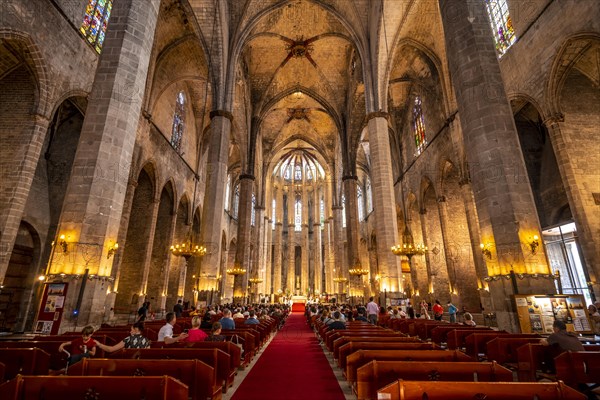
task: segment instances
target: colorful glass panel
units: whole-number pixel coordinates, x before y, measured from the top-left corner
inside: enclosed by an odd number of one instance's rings
[[[175,150],[179,153],[181,153],[181,149],[182,139],[184,131],[185,99],[183,92],[179,92],[177,96],[175,110],[173,120],[172,135],[171,140],[171,144]]]
[[[425,132],[425,125],[423,112],[422,107],[422,100],[420,96],[416,96],[414,101],[413,112],[413,132],[415,141],[416,149],[416,154],[417,156],[421,154],[425,148],[427,144]]]
[[[99,53],[101,52],[112,9],[113,0],[89,0],[81,27],[80,28],[80,32],[95,49]]]
[[[252,203],[251,208],[252,206],[251,213],[251,226],[255,226],[256,218],[256,209],[255,211],[256,203],[256,197],[254,193],[252,195]]]
[[[516,37],[507,5],[506,0],[485,0],[487,12],[489,17],[490,23],[493,33],[496,49],[499,55],[502,56],[512,44],[516,41]]]
[[[341,199],[342,205],[342,227],[345,228],[346,228],[346,202],[345,195],[342,195]]]
[[[362,190],[360,186],[357,186],[357,195],[358,211],[358,215],[359,221],[363,221],[364,219],[364,203],[363,194]]]
[[[301,197],[297,195],[295,205],[295,228],[294,230],[298,232],[301,231],[302,219],[302,206]]]

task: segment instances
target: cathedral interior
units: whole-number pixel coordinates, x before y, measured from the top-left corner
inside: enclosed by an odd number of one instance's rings
[[[0,331],[32,331],[48,290],[61,290],[61,304],[52,304],[57,330],[125,321],[147,300],[161,316],[181,299],[194,305],[277,302],[296,296],[358,305],[374,295],[381,305],[402,299],[450,302],[507,330],[518,331],[514,294],[579,294],[591,305],[600,295],[600,1],[553,0],[11,0],[0,6]]]

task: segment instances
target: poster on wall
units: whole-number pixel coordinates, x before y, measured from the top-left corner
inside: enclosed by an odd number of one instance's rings
[[[555,320],[562,320],[567,326],[567,330],[579,333],[592,333],[588,315],[584,299],[582,295],[515,295],[514,300],[522,333],[537,333],[548,334],[553,333],[553,324]]]
[[[53,335],[57,335],[64,309],[65,298],[68,285],[67,283],[45,283],[44,289],[36,323],[35,326],[35,333]]]

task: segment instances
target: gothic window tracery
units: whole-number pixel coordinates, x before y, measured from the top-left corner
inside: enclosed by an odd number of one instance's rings
[[[233,199],[233,218],[237,219],[238,218],[239,204],[240,194],[239,190],[239,185],[238,183],[235,187]]]
[[[485,0],[487,13],[488,13],[490,24],[492,29],[497,52],[501,57],[508,49],[516,40],[515,34],[506,0]]]
[[[357,193],[358,213],[358,217],[359,221],[363,221],[364,219],[364,201],[362,189],[360,186],[357,186]]]
[[[413,106],[413,132],[416,148],[416,156],[420,155],[424,150],[427,144],[426,136],[425,131],[425,124],[422,106],[422,101],[421,96],[417,95],[415,98]]]
[[[366,190],[367,213],[371,213],[373,210],[372,190],[370,179],[367,178],[365,186]]]
[[[256,197],[254,193],[252,194],[251,203],[251,226],[255,226],[256,220],[256,209],[255,211],[256,203]]]
[[[342,195],[341,199],[342,207],[342,227],[345,228],[346,228],[346,202],[345,195]]]
[[[301,197],[298,193],[298,195],[296,195],[295,206],[295,225],[294,230],[297,232],[301,231],[302,219],[302,204]]]
[[[80,32],[94,48],[99,53],[101,53],[102,48],[112,8],[112,4],[113,0],[89,0],[81,27],[80,28]]]
[[[181,146],[184,129],[185,102],[185,97],[183,92],[179,92],[176,99],[176,103],[175,110],[173,118],[173,123],[171,141],[170,141],[173,148],[179,153],[181,153]]]
[[[276,222],[276,201],[274,198],[272,201],[272,230],[275,230]]]
[[[231,186],[231,177],[232,176],[228,175],[227,180],[225,196],[224,207],[226,211],[229,211],[230,210],[230,206]]]
[[[325,229],[324,228],[325,216],[325,211],[324,200],[322,199],[320,199],[320,222],[321,230]]]

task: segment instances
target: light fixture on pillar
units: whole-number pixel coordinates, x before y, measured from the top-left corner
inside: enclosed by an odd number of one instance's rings
[[[529,244],[531,250],[531,254],[534,255],[537,253],[537,250],[539,246],[539,237],[536,235],[533,236],[533,237],[528,244]]]
[[[489,243],[483,244],[485,243],[481,243],[480,246],[481,251],[484,256],[491,260],[492,258],[492,254],[490,248],[491,248],[491,244]]]
[[[227,268],[226,273],[229,275],[235,276],[242,275],[246,273],[246,269],[245,269],[239,265],[235,265],[231,268]]]
[[[118,250],[119,245],[116,241],[113,245],[108,248],[107,256],[107,260],[108,259],[115,254]]]
[[[249,278],[248,281],[252,284],[258,284],[263,282],[263,279],[258,277],[252,277],[254,278]]]
[[[415,255],[424,255],[428,250],[427,246],[421,243],[415,245],[413,237],[409,228],[407,224],[405,224],[404,231],[402,237],[402,244],[392,246],[391,250],[395,255],[400,256],[406,256],[409,260]]]
[[[194,244],[191,237],[191,231],[183,242],[172,245],[170,249],[171,253],[175,256],[179,256],[185,258],[187,263],[190,257],[197,256],[202,256],[206,254],[206,249],[203,245]]]
[[[62,250],[62,252],[66,254],[68,251],[68,244],[66,240],[66,236],[63,234],[62,233],[59,237],[59,238],[58,242],[52,242],[52,246],[54,246],[56,244],[60,246]]]
[[[368,275],[369,271],[368,269],[363,269],[361,263],[357,260],[354,264],[354,266],[350,269],[349,270],[349,274],[353,276],[359,276]]]

